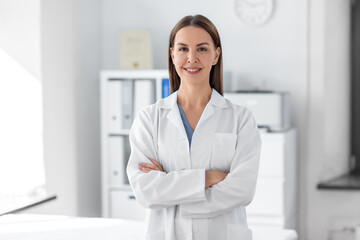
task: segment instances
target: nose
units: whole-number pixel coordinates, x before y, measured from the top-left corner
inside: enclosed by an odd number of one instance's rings
[[[196,52],[197,51],[193,52],[195,51],[189,51],[188,54],[188,58],[187,62],[190,63],[198,63],[198,58]]]

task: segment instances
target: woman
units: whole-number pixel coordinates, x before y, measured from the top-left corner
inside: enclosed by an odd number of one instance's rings
[[[171,95],[142,110],[134,121],[130,134],[131,154],[127,169],[129,180],[137,201],[147,209],[145,239],[202,239],[251,239],[251,232],[247,227],[245,206],[251,202],[255,189],[259,163],[261,142],[256,123],[250,111],[243,107],[234,104],[222,97],[222,52],[219,34],[213,24],[205,16],[198,15],[185,17],[179,21],[170,34],[169,45],[169,67]]]

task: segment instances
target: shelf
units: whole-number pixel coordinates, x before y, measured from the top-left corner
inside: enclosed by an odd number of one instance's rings
[[[127,178],[126,171],[127,164],[131,151],[129,139],[130,128],[139,111],[145,107],[161,99],[168,89],[165,80],[169,80],[169,73],[167,69],[161,70],[125,70],[101,71],[100,75],[101,127],[101,150],[102,186],[102,213],[103,217],[112,217],[135,218],[141,216],[141,220],[146,218],[142,207],[136,202]]]
[[[127,130],[122,130],[118,132],[113,132],[108,134],[108,136],[112,137],[113,136],[128,136],[130,133],[130,129],[125,129]]]
[[[360,190],[360,175],[356,175],[346,174],[348,175],[344,175],[328,180],[329,181],[320,182],[317,186],[318,189],[323,190]]]

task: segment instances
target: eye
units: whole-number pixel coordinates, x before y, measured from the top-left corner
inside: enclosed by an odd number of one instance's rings
[[[203,52],[203,51],[207,51],[207,49],[205,48],[199,48],[198,51]]]
[[[178,51],[183,52],[187,50],[187,48],[185,47],[183,47],[178,49],[180,50]]]

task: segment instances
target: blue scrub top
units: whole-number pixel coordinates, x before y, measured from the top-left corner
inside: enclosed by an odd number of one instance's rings
[[[193,133],[193,131],[188,121],[184,112],[179,104],[178,103],[178,107],[180,112],[181,118],[183,122],[184,127],[188,138],[189,144],[189,146],[191,146],[191,142]]]

